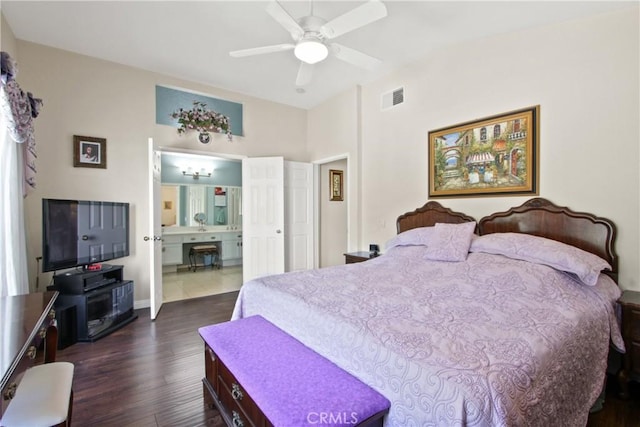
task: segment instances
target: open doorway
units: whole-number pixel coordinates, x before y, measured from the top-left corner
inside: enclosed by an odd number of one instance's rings
[[[211,295],[239,290],[242,284],[242,218],[241,214],[242,180],[241,163],[239,159],[182,151],[163,151],[161,153],[161,201],[153,208],[161,210],[162,226],[162,270],[163,302],[168,302]],[[214,248],[204,253],[194,250],[203,246]]]
[[[349,231],[348,214],[349,196],[347,191],[349,179],[348,172],[348,158],[346,156],[315,162],[318,166],[318,231],[318,266],[323,267],[344,264],[344,253],[348,252]],[[338,171],[342,180],[341,187],[342,198],[335,197],[332,190],[335,183],[330,181],[330,177],[335,175],[330,171]]]

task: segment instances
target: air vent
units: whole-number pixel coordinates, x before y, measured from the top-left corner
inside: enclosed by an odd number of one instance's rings
[[[386,110],[400,104],[404,103],[404,89],[405,88],[401,87],[395,90],[382,94],[381,101],[381,110]]]

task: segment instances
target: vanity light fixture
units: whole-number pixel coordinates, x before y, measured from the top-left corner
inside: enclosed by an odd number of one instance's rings
[[[197,171],[192,173],[191,174],[191,170],[189,167],[189,172],[185,171],[182,171],[184,177],[185,176],[190,176],[195,180],[201,179],[199,178],[201,177],[211,177],[213,173],[204,173],[204,169],[202,169],[202,173]]]

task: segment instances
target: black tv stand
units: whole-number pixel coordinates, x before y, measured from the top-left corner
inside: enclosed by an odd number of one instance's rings
[[[123,279],[123,266],[117,265],[103,265],[101,270],[90,271],[76,270],[54,276],[54,289],[60,292],[56,302],[60,307],[75,307],[75,326],[78,341],[94,341],[105,336],[129,323],[137,318],[133,308],[134,302],[134,285],[132,281]]]
[[[123,281],[123,266],[119,265],[108,265],[104,264],[100,270],[94,270],[76,269],[64,272],[53,277],[55,289],[61,293],[78,294],[82,294],[91,290],[106,286],[115,283]]]

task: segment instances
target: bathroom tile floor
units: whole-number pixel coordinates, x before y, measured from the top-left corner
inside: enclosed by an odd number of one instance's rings
[[[219,269],[205,268],[198,268],[195,272],[187,270],[182,270],[177,272],[163,273],[163,302],[169,302],[212,295],[230,292],[239,290],[242,284],[242,266],[230,266]]]

